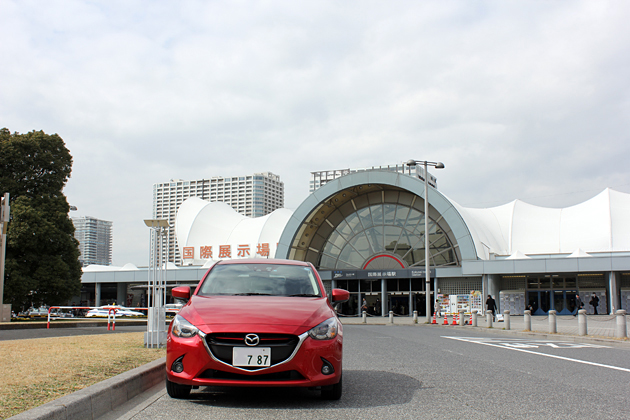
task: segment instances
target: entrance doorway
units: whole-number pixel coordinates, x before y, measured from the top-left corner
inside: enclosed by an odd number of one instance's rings
[[[409,293],[405,293],[399,294],[394,295],[389,293],[389,307],[392,312],[396,315],[404,316],[408,316],[410,314],[409,307]]]
[[[527,299],[528,305],[532,306],[532,315],[546,315],[550,308],[550,291],[530,291],[527,293],[528,297]]]
[[[554,308],[559,315],[568,315],[572,314],[575,310],[575,301],[576,291],[554,291]]]

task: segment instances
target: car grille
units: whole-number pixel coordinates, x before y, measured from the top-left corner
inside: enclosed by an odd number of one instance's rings
[[[245,344],[245,333],[219,333],[215,334],[210,334],[206,335],[206,341],[209,348],[215,358],[227,364],[232,365],[233,347],[247,347]],[[284,361],[292,355],[299,342],[299,337],[293,335],[281,334],[257,334],[260,339],[258,347],[271,347],[271,366],[275,365]],[[252,367],[248,370],[258,370],[258,367]]]
[[[227,372],[212,369],[208,369],[199,376],[200,378],[217,379],[244,381],[296,381],[305,379],[300,373],[294,370],[266,374],[250,375]]]

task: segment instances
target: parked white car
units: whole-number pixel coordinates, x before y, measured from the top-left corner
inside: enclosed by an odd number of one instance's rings
[[[183,306],[183,304],[179,303],[174,303],[172,304],[167,304],[165,305],[165,309],[166,315],[176,315]]]
[[[85,316],[88,317],[106,317],[110,314],[110,310],[113,309],[114,311],[111,311],[111,315],[115,310],[116,317],[127,316],[145,316],[145,314],[141,312],[135,311],[125,307],[114,305],[106,305],[93,309],[89,310]]]

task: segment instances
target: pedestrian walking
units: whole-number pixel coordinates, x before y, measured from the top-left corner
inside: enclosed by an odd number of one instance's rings
[[[598,309],[599,299],[595,293],[594,292],[589,302],[590,305],[593,306],[594,314],[597,315],[598,313]]]
[[[579,294],[576,294],[576,301],[575,299],[576,309],[575,314],[572,315],[575,317],[576,317],[578,313],[578,312],[583,306],[583,304],[580,298]]]
[[[486,301],[487,309],[488,311],[492,313],[493,318],[493,322],[495,321],[497,308],[495,300],[493,299],[491,295],[488,295],[488,297]]]

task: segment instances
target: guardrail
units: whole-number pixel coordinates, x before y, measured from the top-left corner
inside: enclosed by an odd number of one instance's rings
[[[48,309],[47,322],[47,329],[50,329],[51,313],[52,309],[62,309],[81,310],[85,309],[89,310],[98,309],[108,310],[107,320],[108,324],[108,330],[110,330],[110,323],[113,325],[111,330],[115,330],[115,324],[116,312],[118,312],[120,308],[110,307],[100,307],[78,306],[52,306]],[[148,308],[143,307],[135,308],[129,308],[125,307],[125,309],[140,311],[148,311]],[[111,316],[113,311],[113,317]]]

